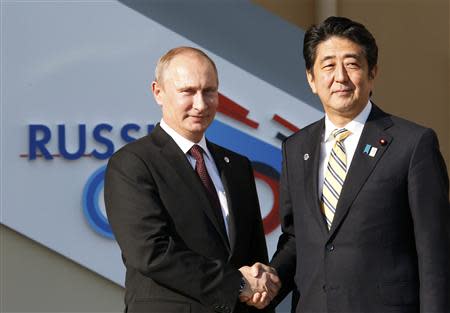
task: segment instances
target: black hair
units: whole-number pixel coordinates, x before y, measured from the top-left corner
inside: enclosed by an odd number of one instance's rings
[[[311,72],[315,62],[317,46],[331,37],[335,36],[347,39],[361,46],[364,50],[369,70],[369,75],[377,64],[378,54],[378,48],[375,40],[372,34],[361,24],[344,17],[337,17],[333,16],[328,18],[318,25],[314,25],[307,30],[304,37],[303,54],[305,62],[306,71]]]

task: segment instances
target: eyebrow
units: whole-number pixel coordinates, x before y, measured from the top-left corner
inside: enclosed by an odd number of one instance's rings
[[[185,85],[175,89],[180,92],[185,91],[190,91],[199,89],[199,87],[195,86]],[[218,90],[218,87],[216,86],[206,86],[200,90],[207,91],[214,91]]]
[[[176,88],[176,90],[181,91],[185,91],[197,89],[195,86],[183,85],[185,86],[183,86]]]
[[[349,53],[344,55],[344,59],[347,58],[351,58],[360,59],[361,55],[359,54],[351,53]],[[328,55],[321,59],[320,62],[323,62],[331,59],[335,59],[337,57],[334,55]]]

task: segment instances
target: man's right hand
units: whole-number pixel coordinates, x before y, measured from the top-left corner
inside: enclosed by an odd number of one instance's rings
[[[245,302],[249,305],[257,307],[259,309],[265,308],[277,294],[282,285],[275,269],[261,263],[255,263],[252,267],[246,266],[242,267],[239,269],[243,276],[245,283],[245,285],[239,297],[241,302]]]

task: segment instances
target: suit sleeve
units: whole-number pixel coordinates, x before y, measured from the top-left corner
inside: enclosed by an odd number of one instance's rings
[[[408,191],[409,203],[413,219],[416,247],[417,251],[420,283],[420,302],[421,312],[450,312],[450,227],[449,192],[449,180],[447,170],[443,159],[439,151],[439,145],[435,134],[431,129],[427,129],[418,140],[410,162],[408,178]]]
[[[288,166],[286,142],[284,142],[282,150],[283,154],[282,163],[282,171],[280,181],[280,216],[282,233],[279,238],[276,251],[271,261],[271,265],[276,269],[282,282],[282,287],[278,295],[274,300],[275,305],[282,301],[287,294],[295,288],[294,279],[296,268],[296,249],[295,234],[293,220],[293,211],[290,192],[290,188],[288,178]]]
[[[259,203],[255,181],[253,173],[253,169],[249,160],[247,160],[248,165],[249,179],[249,183],[251,187],[252,192],[251,193],[253,198],[251,203],[254,203],[251,213],[254,219],[252,222],[253,227],[251,237],[251,241],[252,245],[251,252],[250,261],[248,265],[250,266],[257,262],[265,264],[269,264],[267,248],[264,231],[260,208]],[[253,307],[247,307],[249,313],[272,313],[275,311],[271,308],[265,308],[260,310]],[[247,306],[243,302],[240,306]]]
[[[240,272],[229,265],[217,260],[207,258],[189,249],[178,235],[171,220],[158,195],[158,190],[150,171],[145,162],[132,152],[125,150],[121,150],[112,157],[108,164],[105,180],[105,201],[108,218],[122,252],[127,267],[135,268],[142,274],[149,277],[158,283],[179,293],[196,299],[201,303],[215,309],[225,306],[233,309],[237,300],[241,276]]]

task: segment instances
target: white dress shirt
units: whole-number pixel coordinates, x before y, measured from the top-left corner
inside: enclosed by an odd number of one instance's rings
[[[319,199],[321,199],[324,180],[325,173],[331,151],[335,143],[335,138],[331,135],[332,131],[336,129],[345,128],[351,132],[351,133],[344,141],[347,160],[347,172],[350,167],[357,146],[366,121],[372,109],[372,103],[369,101],[363,110],[351,121],[343,127],[338,127],[333,124],[326,114],[325,117],[325,128],[321,142],[320,162],[318,186]]]
[[[202,138],[197,144],[191,141],[179,134],[166,123],[161,118],[160,124],[161,128],[171,137],[183,152],[186,156],[193,169],[195,169],[196,159],[188,153],[191,148],[196,144],[200,146],[204,152],[204,159],[207,170],[210,177],[214,185],[220,202],[222,214],[228,238],[229,236],[229,210],[225,192],[218,170],[216,166],[213,158],[207,146],[204,134]]]

